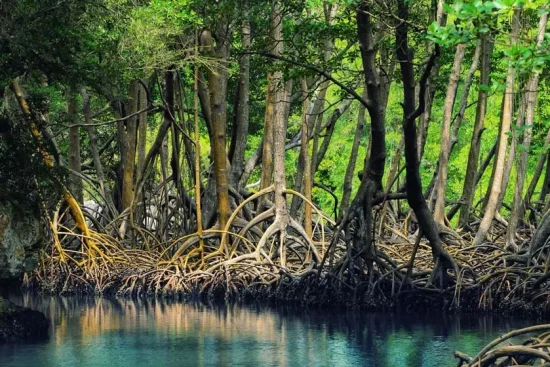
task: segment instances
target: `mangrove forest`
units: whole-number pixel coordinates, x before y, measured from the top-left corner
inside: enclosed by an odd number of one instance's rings
[[[19,309],[8,300],[39,310],[55,320],[77,320],[73,310],[83,307],[89,316],[109,310],[136,321],[132,308],[157,309],[157,302],[172,302],[169,323],[180,325],[176,315],[185,314],[219,337],[234,340],[238,335],[222,335],[209,323],[252,322],[244,303],[264,302],[286,307],[314,307],[335,312],[381,312],[393,329],[406,326],[387,315],[432,310],[445,314],[469,313],[547,318],[550,311],[550,0],[0,0],[0,279],[6,292],[16,289],[26,295],[0,297],[0,337],[3,333],[2,310]],[[467,350],[447,354],[447,362],[467,366],[550,365],[550,325],[525,320],[505,325],[496,321],[484,337],[456,347]],[[279,347],[295,357],[239,359],[200,348],[209,365],[408,365],[442,365],[418,355],[401,360],[374,353],[356,360],[351,348],[343,359],[296,354],[285,339]],[[298,335],[288,310],[275,317],[267,311],[258,318],[266,328],[283,322],[290,338]],[[346,322],[308,315],[331,330],[349,330]],[[229,308],[202,310],[195,302],[221,302]],[[427,350],[429,336],[418,336],[418,350]],[[96,365],[125,365],[129,360],[106,360]],[[319,341],[305,347],[323,351],[330,346]],[[88,336],[88,328],[64,332]],[[66,365],[88,365],[77,359]],[[132,366],[146,363],[137,356]],[[363,315],[373,328],[378,323]],[[55,297],[52,304],[39,297]],[[45,322],[37,313],[31,318]]]

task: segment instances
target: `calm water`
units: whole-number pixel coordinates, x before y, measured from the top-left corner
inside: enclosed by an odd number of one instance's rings
[[[456,366],[453,353],[456,349],[473,354],[488,342],[505,331],[530,324],[527,320],[492,317],[444,317],[431,315],[387,314],[356,312],[343,313],[312,311],[304,309],[284,310],[233,305],[213,306],[168,302],[136,300],[41,297],[37,295],[21,295],[10,297],[16,303],[42,311],[52,320],[49,342],[0,346],[0,366],[133,366],[393,366]]]

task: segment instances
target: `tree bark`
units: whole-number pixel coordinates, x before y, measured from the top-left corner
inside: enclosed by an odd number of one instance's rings
[[[123,211],[131,206],[134,195],[134,175],[136,151],[137,125],[137,117],[133,116],[126,120],[126,126],[124,142],[124,148],[125,156],[123,170],[121,211]],[[134,80],[130,84],[128,96],[129,97],[128,106],[128,115],[134,114],[137,110],[138,96],[138,82]]]
[[[84,119],[89,140],[90,149],[93,162],[100,188],[100,192],[105,199],[108,200],[110,199],[110,194],[107,189],[105,183],[105,178],[103,168],[101,161],[100,156],[98,145],[97,138],[94,126],[91,126],[92,122],[91,111],[90,97],[85,88],[82,88],[81,93],[83,101],[83,111]]]
[[[427,85],[424,92],[425,104],[424,110],[420,116],[417,131],[418,160],[421,162],[424,152],[431,120],[432,108],[435,97],[437,86],[436,80],[439,76],[440,66],[436,59],[435,63],[427,80]],[[446,24],[447,18],[443,8],[444,2],[443,0],[438,0],[436,1],[432,1],[432,11],[430,15],[430,21],[434,21],[441,26],[445,26]],[[429,51],[428,53],[432,54],[436,46],[432,43],[428,42],[427,47]]]
[[[342,189],[343,193],[339,211],[339,218],[342,218],[348,209],[353,187],[353,179],[358,155],[358,151],[362,135],[365,125],[365,114],[366,108],[362,103],[359,107],[358,118],[350,155],[347,166]],[[366,87],[363,96],[366,100],[367,98]]]
[[[316,125],[316,131],[313,138],[314,142],[312,152],[311,162],[316,162],[310,164],[311,168],[311,173],[308,175],[313,179],[313,175],[318,169],[327,151],[334,132],[336,123],[341,116],[348,110],[351,104],[352,99],[342,101],[336,108],[335,108],[325,124],[322,126],[319,124]],[[303,183],[303,177],[304,173],[303,169],[298,169],[296,176],[296,183],[295,190],[299,192],[302,191]],[[294,197],[291,206],[291,215],[293,215],[297,212],[301,202],[299,198]],[[319,138],[323,130],[325,131],[323,141],[319,147]],[[309,118],[309,112],[308,114],[308,122],[309,130],[311,130],[311,123],[315,122],[315,119],[311,120]],[[310,135],[305,138],[308,140]],[[312,153],[316,150],[316,154]],[[302,158],[300,153],[300,155],[300,161]],[[302,139],[303,135],[299,137]]]
[[[76,92],[71,89],[68,93],[67,110],[67,114],[71,125],[69,129],[68,156],[68,167],[71,172],[70,173],[69,184],[70,190],[79,204],[83,203],[83,191],[82,180],[79,175],[81,174],[81,164],[80,141],[80,129],[78,123]]]
[[[454,124],[451,136],[450,147],[450,153],[458,141],[458,133],[465,115],[465,112],[468,105],[468,99],[474,75],[478,68],[482,45],[482,40],[478,40],[471,65],[465,80],[462,94],[458,112],[453,123]]]
[[[482,39],[481,71],[481,75],[476,114],[472,136],[469,153],[461,200],[462,204],[460,209],[459,226],[465,228],[468,224],[470,213],[472,207],[475,191],[475,178],[478,167],[478,163],[481,145],[481,136],[484,130],[484,123],[487,107],[487,101],[488,93],[487,88],[490,82],[491,63],[490,63],[494,45],[489,36]]]
[[[497,153],[495,160],[495,173],[490,195],[486,206],[484,215],[482,219],[478,230],[474,239],[473,245],[478,246],[483,243],[489,230],[499,204],[499,198],[501,193],[505,168],[507,150],[508,146],[508,135],[513,116],[513,98],[515,74],[514,66],[510,66],[506,78],[506,87],[503,108],[503,113]],[[512,21],[512,30],[510,36],[510,42],[512,46],[516,45],[518,40],[520,24],[519,18],[520,14],[518,10],[514,10]]]
[[[247,52],[251,44],[251,40],[250,25],[248,17],[248,11],[245,12],[242,28],[242,45],[244,53],[240,58],[240,69],[238,87],[238,97],[235,115],[233,132],[234,132],[229,151],[229,157],[231,164],[231,171],[230,182],[233,187],[238,188],[240,179],[244,171],[246,143],[249,124],[249,114],[250,108],[249,103],[250,87],[249,89],[250,73],[250,56]]]
[[[532,127],[534,123],[534,119],[538,85],[539,85],[539,73],[534,70],[526,86],[525,98],[527,104],[525,114],[525,129],[523,135],[522,147],[519,161],[516,168],[517,175],[514,193],[514,199],[506,236],[506,244],[508,248],[517,249],[517,245],[515,244],[516,230],[520,219],[524,212],[524,203],[522,199],[523,191],[528,165],[529,152],[532,138]],[[548,13],[544,12],[540,17],[537,35],[537,48],[540,49],[544,40],[545,33],[548,20]]]
[[[143,112],[139,114],[138,131],[138,145],[137,172],[141,172],[144,167],[146,155],[147,133],[147,119],[148,115],[147,111],[143,111]],[[142,110],[146,109],[148,105],[146,89],[143,85],[139,84],[138,110]]]
[[[418,150],[415,121],[425,108],[425,91],[428,77],[434,64],[438,53],[434,51],[419,82],[420,88],[418,107],[415,108],[415,80],[411,53],[408,46],[408,4],[406,0],[398,0],[398,17],[402,20],[396,28],[397,57],[400,65],[404,95],[403,110],[404,114],[403,125],[405,144],[406,175],[407,183],[407,198],[409,205],[413,210],[418,221],[420,229],[426,236],[430,244],[436,266],[434,273],[435,279],[440,279],[440,286],[445,286],[447,276],[446,269],[457,269],[454,261],[443,247],[439,234],[438,227],[427,205],[422,192],[422,185],[419,170]]]
[[[546,199],[550,190],[550,152],[547,152],[546,159],[546,169],[544,178],[543,182],[539,196],[539,202],[537,206],[540,211],[546,204]]]
[[[308,112],[309,104],[307,84],[305,78],[302,78],[301,83],[301,87],[303,99],[303,105],[301,131],[301,136],[300,157],[301,161],[300,165],[302,168],[303,175],[301,175],[303,184],[303,192],[306,199],[310,201],[312,200],[312,188],[311,167],[311,157],[309,153],[309,142],[310,128],[308,122]],[[309,238],[312,238],[312,208],[308,203],[304,203],[304,228]],[[294,199],[292,203],[294,205]]]
[[[474,181],[474,185],[473,189],[477,188],[478,185],[483,175],[493,158],[496,152],[497,144],[499,142],[495,142],[490,150],[484,159],[479,169],[476,173]],[[462,203],[460,201],[452,207],[447,214],[448,220],[451,220],[460,208]]]
[[[376,258],[373,242],[373,232],[374,222],[372,213],[373,199],[377,191],[382,189],[382,178],[384,173],[386,156],[385,125],[385,115],[384,106],[381,102],[383,97],[378,70],[375,63],[376,51],[373,35],[373,25],[371,19],[369,1],[362,1],[358,8],[356,13],[357,29],[367,97],[365,108],[368,110],[371,122],[371,131],[370,152],[364,168],[361,184],[348,212],[344,218],[356,217],[360,219],[361,227],[357,232],[356,236],[360,246],[359,251],[363,252],[366,263],[372,282],[374,270],[373,264]]]
[[[534,173],[528,188],[524,198],[524,203],[523,210],[525,210],[532,205],[532,197],[539,181],[545,166],[546,161],[547,163],[548,152],[550,148],[550,129],[549,129],[544,143],[542,152],[540,153]],[[521,218],[523,217],[524,213],[517,215]]]
[[[217,31],[216,38],[216,45],[213,44],[213,38],[210,31],[204,30],[201,36],[201,43],[204,47],[206,52],[218,60],[215,67],[208,70],[208,86],[210,97],[211,131],[212,132],[211,141],[214,164],[214,174],[216,187],[217,209],[217,221],[220,228],[224,228],[230,216],[229,191],[229,185],[226,146],[227,104],[226,106],[228,76],[227,65],[230,47],[230,30],[226,29]]]
[[[445,203],[448,168],[450,152],[450,133],[452,116],[460,75],[462,63],[465,54],[466,44],[462,43],[457,46],[453,65],[449,79],[444,107],[443,116],[438,170],[436,186],[436,199],[434,213],[434,220],[441,226],[445,226]]]

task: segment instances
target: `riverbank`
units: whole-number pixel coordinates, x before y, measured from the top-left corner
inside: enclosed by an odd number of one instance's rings
[[[39,269],[27,278],[26,286],[51,294],[83,294],[194,299],[203,298],[302,304],[321,307],[358,308],[376,310],[438,310],[444,312],[492,312],[537,315],[547,315],[550,309],[549,280],[545,257],[539,254],[528,263],[526,255],[511,253],[498,244],[489,244],[473,247],[465,240],[452,242],[446,248],[457,264],[457,269],[446,270],[445,282],[436,280],[432,253],[428,244],[421,242],[416,246],[409,242],[377,244],[377,252],[373,262],[364,256],[356,256],[350,261],[345,247],[338,244],[331,247],[326,240],[315,244],[317,256],[301,247],[290,247],[283,262],[276,244],[254,247],[245,240],[229,242],[226,246],[227,251],[219,251],[220,236],[213,233],[206,234],[202,250],[195,236],[152,246],[145,250],[128,248],[105,234],[94,233],[94,249],[68,250],[54,243],[45,251]]]
[[[49,321],[44,314],[38,311],[16,305],[4,298],[0,297],[0,343],[12,342],[33,341],[44,340],[48,338]]]

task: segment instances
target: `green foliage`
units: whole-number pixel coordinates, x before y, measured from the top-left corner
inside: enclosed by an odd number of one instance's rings
[[[132,8],[128,28],[121,40],[121,53],[128,61],[130,70],[144,70],[147,74],[154,70],[171,69],[179,69],[186,63],[193,53],[197,27],[201,25],[202,20],[197,15],[193,9],[194,2],[190,0],[167,1],[153,0],[148,5]]]

